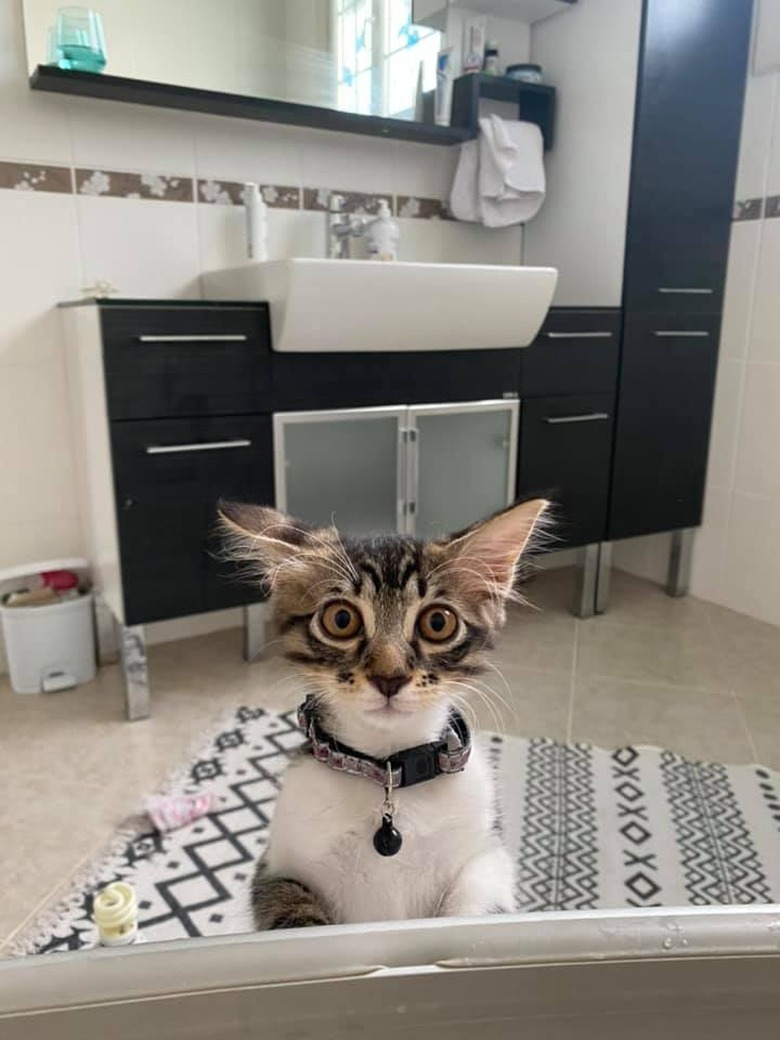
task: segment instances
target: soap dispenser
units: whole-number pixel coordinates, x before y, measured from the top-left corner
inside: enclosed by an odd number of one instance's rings
[[[397,223],[393,220],[389,206],[385,199],[380,199],[377,217],[366,226],[365,233],[367,244],[368,257],[372,260],[393,261],[397,259],[397,249],[399,238],[399,229]]]

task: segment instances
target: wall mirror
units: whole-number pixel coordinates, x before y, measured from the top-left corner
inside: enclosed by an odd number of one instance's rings
[[[455,143],[474,134],[470,128],[434,125],[432,97],[436,81],[436,59],[440,48],[453,45],[454,75],[460,72],[463,6],[443,0],[231,0],[228,4],[207,0],[169,0],[159,5],[146,0],[101,0],[91,8],[64,6],[56,0],[23,0],[28,62],[33,88],[195,110],[439,143]],[[488,31],[501,35],[505,62],[524,60],[528,23],[566,9],[573,0],[482,0],[470,5],[486,18]],[[418,97],[427,94],[425,106]]]

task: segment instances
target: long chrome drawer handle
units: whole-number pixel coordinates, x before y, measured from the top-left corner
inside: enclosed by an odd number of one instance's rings
[[[705,338],[710,336],[710,332],[702,330],[654,330],[654,336],[661,338]]]
[[[140,343],[166,343],[189,342],[246,342],[249,336],[242,334],[220,334],[206,335],[202,334],[182,335],[139,335],[137,338]]]
[[[612,338],[613,333],[609,331],[585,331],[581,332],[545,332],[544,335],[550,339],[593,339]]]
[[[554,417],[545,417],[544,422],[551,425],[603,421],[610,419],[609,413],[603,412],[593,412],[583,414]]]
[[[174,445],[153,445],[145,447],[145,453],[149,455],[157,455],[190,452],[196,452],[229,449],[243,448],[251,446],[252,442],[248,439],[237,439],[233,440],[210,442],[190,443]]]
[[[690,287],[660,287],[656,290],[660,294],[676,294],[699,295],[711,295],[715,292],[712,288]]]

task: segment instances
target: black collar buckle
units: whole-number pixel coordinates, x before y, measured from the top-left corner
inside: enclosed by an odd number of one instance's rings
[[[401,781],[399,786],[406,787],[435,778],[443,772],[439,756],[440,752],[446,749],[446,741],[443,740],[406,749],[391,756],[388,760],[393,769],[400,767],[401,771]]]

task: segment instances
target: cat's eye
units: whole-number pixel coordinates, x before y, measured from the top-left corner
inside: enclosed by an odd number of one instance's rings
[[[320,623],[327,635],[339,639],[346,639],[354,637],[361,632],[363,625],[361,614],[355,607],[344,601],[337,601],[324,606],[320,616]]]
[[[446,607],[434,605],[427,608],[419,615],[417,625],[419,633],[424,639],[434,642],[443,642],[453,637],[458,629],[458,618],[454,611]]]

